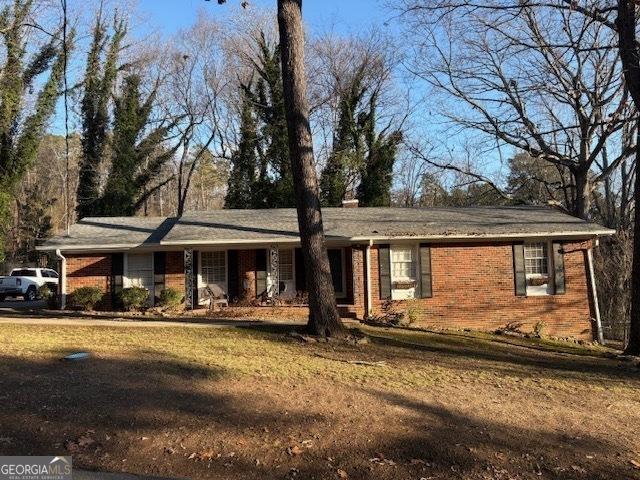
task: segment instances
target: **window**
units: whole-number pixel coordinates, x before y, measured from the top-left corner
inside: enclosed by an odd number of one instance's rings
[[[402,246],[398,247],[394,246],[391,250],[391,273],[393,281],[404,280],[414,280],[416,277],[416,265],[414,249],[410,246]]]
[[[279,250],[279,280],[284,282],[289,281],[293,281],[294,277],[293,254],[293,250],[289,249],[284,250]]]
[[[548,246],[546,242],[538,242],[534,243],[526,243],[524,246],[524,255],[527,291],[527,295],[545,295],[550,293],[550,278],[549,274],[550,268],[549,263]]]
[[[226,284],[226,251],[216,251],[214,252],[201,252],[201,273],[203,281],[207,285],[217,284],[222,285]]]
[[[343,249],[328,249],[328,254],[333,285],[335,293],[337,297],[343,297],[346,295],[344,281],[343,262]]]

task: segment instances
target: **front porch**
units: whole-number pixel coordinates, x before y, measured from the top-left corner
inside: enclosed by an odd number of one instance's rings
[[[305,270],[301,248],[288,245],[273,245],[249,249],[217,248],[185,249],[184,254],[184,279],[186,307],[193,310],[207,308],[212,298],[225,299],[231,310],[247,312],[264,307],[281,310],[286,309],[283,313],[290,319],[306,318],[308,314]],[[360,318],[364,317],[363,267],[364,247],[350,245],[329,246],[328,251],[334,289],[341,316]]]

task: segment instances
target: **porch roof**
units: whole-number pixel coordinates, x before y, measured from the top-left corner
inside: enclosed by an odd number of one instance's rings
[[[323,208],[323,218],[325,233],[329,242],[390,241],[400,239],[448,240],[549,237],[584,238],[613,234],[614,231],[546,207],[481,207],[459,208]],[[179,218],[171,217],[97,217],[85,218],[71,227],[68,235],[60,235],[47,240],[37,248],[41,250],[109,250],[145,247],[291,243],[299,242],[296,209],[267,209],[263,210],[219,210],[203,212],[189,212]]]

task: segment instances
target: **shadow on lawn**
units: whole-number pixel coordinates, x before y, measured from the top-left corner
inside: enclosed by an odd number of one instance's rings
[[[365,417],[356,412],[340,411],[340,406],[331,401],[332,391],[317,392],[319,404],[326,405],[319,413],[293,394],[283,400],[267,390],[241,396],[224,392],[220,380],[226,377],[225,369],[209,368],[142,351],[134,358],[93,358],[85,362],[37,361],[14,357],[0,357],[0,396],[4,406],[0,412],[1,454],[68,454],[63,443],[89,433],[98,441],[85,455],[73,456],[78,466],[194,478],[288,478],[292,468],[297,469],[297,478],[336,478],[337,468],[345,469],[351,479],[379,478],[384,479],[428,477],[436,473],[445,478],[486,478],[485,473],[506,467],[521,478],[552,478],[573,478],[572,464],[584,465],[586,454],[616,451],[613,447],[592,438],[573,440],[556,433],[515,430],[509,426],[490,422],[482,423],[441,406],[423,403],[402,395],[371,390],[365,392],[377,414]],[[211,434],[244,438],[247,430],[276,432],[286,441],[304,430],[319,431],[324,444],[299,456],[286,456],[284,446],[263,445],[264,450],[277,450],[270,465],[257,465],[238,443],[239,454],[227,466],[224,460],[215,461],[212,467],[190,460],[181,452],[166,456],[158,447],[156,453],[145,452],[139,434],[174,440],[176,435],[188,439],[195,430],[201,433],[204,425]],[[598,456],[588,467],[590,478],[629,478],[620,466]],[[395,461],[395,466],[371,464],[370,459],[379,453]],[[409,428],[391,428],[400,417],[410,420]],[[432,464],[412,463],[411,459],[419,459]],[[123,464],[116,453],[130,460]],[[104,453],[111,454],[113,459],[101,459]],[[504,458],[496,458],[496,450],[504,453]],[[571,454],[558,453],[563,446]],[[505,475],[488,478],[512,478]],[[353,436],[343,432],[353,429]],[[273,468],[278,461],[283,468]],[[150,465],[160,469],[149,471]]]
[[[480,478],[484,479],[541,478],[559,478],[564,479],[583,478],[595,479],[634,478],[634,471],[625,457],[631,458],[634,454],[627,446],[615,445],[594,437],[576,437],[563,433],[563,419],[558,417],[558,424],[551,427],[556,431],[525,429],[491,420],[472,418],[439,404],[429,403],[403,395],[384,391],[367,390],[368,393],[391,406],[402,408],[413,421],[415,426],[413,431],[388,439],[381,439],[381,453],[389,452],[389,458],[410,464],[413,458],[430,464],[429,473],[439,473],[444,476],[435,478]]]
[[[462,363],[461,367],[467,369],[473,368],[490,369],[515,369],[509,366],[520,367],[515,373],[526,377],[543,375],[546,370],[551,378],[563,374],[584,374],[601,376],[611,380],[640,382],[640,370],[627,363],[621,363],[614,360],[600,357],[593,357],[565,352],[554,352],[547,349],[540,350],[528,347],[474,339],[430,335],[421,343],[398,339],[373,333],[369,335],[374,344],[398,348],[407,351],[437,354],[438,361],[455,360],[469,360],[491,362],[499,366]]]

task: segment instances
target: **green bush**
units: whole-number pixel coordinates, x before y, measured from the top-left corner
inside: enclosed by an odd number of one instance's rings
[[[44,284],[38,288],[37,296],[41,299],[46,301],[48,308],[57,308],[57,292],[52,287],[47,284]]]
[[[148,305],[149,295],[149,291],[142,287],[132,287],[121,290],[120,294],[120,299],[125,310],[132,311],[140,310]]]
[[[171,288],[166,288],[161,291],[159,298],[159,306],[171,309],[177,308],[181,304],[183,300],[183,296],[181,292],[175,289]]]
[[[90,311],[94,309],[97,304],[103,299],[103,293],[101,289],[97,287],[86,287],[82,287],[75,290],[69,295],[69,305],[73,308]]]

